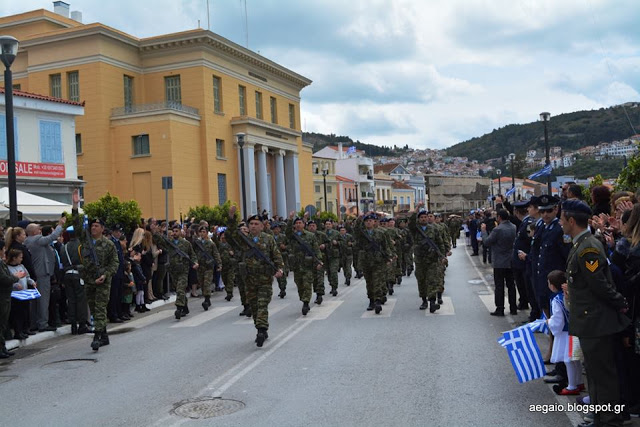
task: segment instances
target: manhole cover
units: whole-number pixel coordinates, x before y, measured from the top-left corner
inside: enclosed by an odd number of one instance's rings
[[[212,398],[200,398],[196,399],[188,400],[177,403],[171,413],[183,417],[193,419],[204,419],[231,414],[244,408],[245,404],[240,401],[228,399]]]
[[[16,378],[18,377],[16,376],[0,376],[0,384],[7,382]]]
[[[42,366],[45,367],[52,367],[59,368],[67,370],[78,369],[89,364],[97,363],[97,359],[89,358],[85,359],[70,359],[51,362]]]
[[[114,335],[121,334],[133,331],[137,328],[133,327],[124,327],[126,328],[122,328],[116,329],[112,331],[108,331],[108,335]]]

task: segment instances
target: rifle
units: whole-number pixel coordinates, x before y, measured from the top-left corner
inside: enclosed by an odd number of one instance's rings
[[[427,246],[433,250],[435,250],[439,257],[442,258],[446,258],[435,244],[426,234],[422,229],[420,225],[416,225],[416,228],[423,238],[422,243],[421,241],[421,246]]]
[[[202,244],[198,239],[199,238],[195,238],[194,241],[195,246],[203,253],[204,253],[206,259],[214,264],[214,268],[215,270],[217,264],[215,258],[207,251],[206,250]]]
[[[97,271],[97,275],[96,280],[104,274],[104,270],[101,266],[95,250],[95,246],[93,242],[93,238],[91,237],[86,216],[85,217],[85,223],[88,225],[85,227],[85,231],[87,243],[91,260],[96,267]]]
[[[252,241],[239,230],[238,229],[237,233],[244,241],[250,248],[250,251],[269,265],[275,272],[280,271],[271,260],[258,248],[256,246]]]
[[[367,230],[363,230],[361,233],[369,243],[371,248],[372,248],[373,252],[378,252],[385,258],[390,258],[388,254],[386,254],[386,253],[374,239],[370,238],[370,237],[366,231]]]
[[[314,260],[315,260],[321,265],[323,265],[323,262],[319,259],[318,258],[313,251],[312,248],[309,247],[307,243],[298,236],[294,230],[293,232],[293,236],[297,243],[301,246],[305,253],[307,253],[307,256],[312,256]]]
[[[165,236],[163,234],[159,234],[166,243],[167,243],[173,248],[176,253],[176,254],[185,259],[189,262],[189,267],[193,267],[194,263],[191,260],[190,256],[183,251],[174,243]]]

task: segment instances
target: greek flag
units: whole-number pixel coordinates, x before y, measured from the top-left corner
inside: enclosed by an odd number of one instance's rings
[[[549,335],[550,333],[546,320],[547,320],[546,316],[543,312],[541,318],[527,324],[527,325],[532,332],[538,332],[543,333]]]
[[[513,186],[514,187],[510,187],[512,188],[510,189],[505,193],[505,197],[509,197],[510,196],[515,192],[516,188]]]
[[[17,291],[12,291],[11,293],[11,297],[18,300],[24,301],[29,300],[36,299],[41,297],[41,295],[37,289],[29,289],[25,290]]]
[[[526,324],[513,330],[503,333],[503,337],[498,339],[498,343],[506,349],[519,382],[522,383],[547,375],[542,357],[536,341],[532,332]]]
[[[552,169],[551,163],[540,170],[532,174],[527,178],[532,179],[533,179],[544,176],[548,176],[551,175]]]
[[[347,155],[351,154],[355,154],[356,152],[356,147],[354,146],[350,146],[352,147],[349,147],[346,153]]]
[[[84,215],[83,223],[83,227],[84,229],[88,229],[89,227],[88,216],[86,215]]]

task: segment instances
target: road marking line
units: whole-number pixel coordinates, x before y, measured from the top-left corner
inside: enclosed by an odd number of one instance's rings
[[[382,306],[382,310],[380,314],[375,314],[375,311],[365,311],[361,318],[389,318],[395,306],[396,298],[388,298],[387,302]]]
[[[305,316],[301,315],[296,319],[297,321],[312,320],[325,320],[345,301],[341,300],[324,300],[322,305],[313,304],[309,313]]]
[[[429,310],[425,310],[425,315],[428,316],[454,315],[455,315],[455,311],[450,297],[442,296],[443,304],[440,305],[441,308],[432,314]]]
[[[107,328],[111,331],[116,331],[120,329],[127,328],[141,328],[149,325],[159,321],[163,319],[168,318],[173,316],[174,312],[173,310],[164,310],[156,313],[151,314],[143,318],[127,322],[120,325],[112,328]]]
[[[238,308],[238,306],[224,306],[220,307],[215,307],[208,310],[188,319],[175,324],[170,327],[172,328],[195,327],[222,315],[234,309]]]
[[[269,307],[268,311],[269,315],[269,317],[271,317],[277,313],[290,305],[292,303],[279,303]],[[246,317],[243,319],[238,320],[232,323],[235,325],[253,325],[254,323],[252,317]]]

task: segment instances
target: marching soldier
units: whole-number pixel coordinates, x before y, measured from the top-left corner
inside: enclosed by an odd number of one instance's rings
[[[318,230],[317,225],[312,219],[307,222],[307,230],[315,236],[322,254],[323,265],[326,264],[326,255],[325,251],[328,245],[327,237],[325,233]],[[319,305],[323,302],[323,295],[325,294],[324,275],[325,268],[324,267],[315,271],[313,289],[316,294],[316,298],[315,303]]]
[[[286,233],[282,232],[282,225],[277,221],[272,225],[273,236],[280,251],[283,259],[284,267],[283,273],[282,277],[278,278],[278,283],[280,292],[278,296],[283,299],[286,295],[287,278],[290,270],[289,265],[289,254],[288,239]]]
[[[302,310],[302,314],[306,316],[310,309],[309,303],[312,295],[312,290],[313,282],[316,270],[322,270],[323,266],[320,257],[320,252],[318,244],[314,234],[304,229],[304,219],[299,217],[293,218],[296,213],[292,211],[289,215],[289,219],[287,224],[286,233],[289,238],[292,258],[292,266],[294,274],[294,280],[298,289],[299,298],[303,305]]]
[[[106,329],[107,317],[107,305],[109,300],[111,279],[118,269],[119,263],[118,256],[114,244],[103,235],[105,224],[101,219],[92,219],[89,223],[89,234],[80,232],[83,228],[82,221],[78,213],[79,195],[79,190],[75,189],[72,196],[72,219],[74,230],[78,230],[77,235],[81,243],[80,251],[82,262],[81,277],[85,284],[85,291],[89,308],[94,318],[94,337],[90,347],[96,352],[100,347],[110,344]]]
[[[360,250],[358,257],[365,278],[367,294],[369,301],[368,311],[375,310],[376,315],[380,313],[382,309],[382,299],[386,298],[385,273],[385,269],[389,268],[392,260],[391,255],[391,250],[388,239],[383,230],[375,227],[376,217],[375,213],[371,212],[361,218],[357,219],[354,230],[357,245]]]
[[[198,265],[196,256],[191,244],[187,240],[183,238],[180,224],[176,223],[171,228],[171,240],[167,241],[169,256],[169,266],[168,270],[175,285],[176,291],[176,310],[174,313],[175,318],[179,320],[183,316],[187,315],[189,311],[187,304],[186,293],[188,282],[188,274],[190,269],[197,269]]]
[[[439,269],[441,264],[446,262],[445,247],[441,234],[434,224],[435,220],[434,214],[420,209],[424,203],[419,203],[415,211],[410,218],[408,227],[412,234],[414,244],[414,248],[416,271],[416,278],[418,283],[419,295],[422,300],[421,310],[428,309],[432,313],[439,309],[440,305],[436,301],[439,284],[439,278],[432,272]]]
[[[226,293],[227,293],[225,300],[230,301],[233,297],[233,291],[236,280],[237,260],[236,253],[231,245],[227,242],[224,230],[219,233],[219,251],[222,263],[222,269],[221,273]],[[244,294],[241,294],[241,302],[243,306],[247,304],[244,300]]]
[[[448,266],[448,261],[446,258],[452,254],[451,249],[451,239],[448,228],[442,221],[442,214],[435,214],[435,225],[439,228],[441,235],[442,240],[444,244],[446,257],[445,256],[445,262],[438,264],[438,278],[439,282],[438,284],[437,301],[439,305],[443,304],[442,295],[444,291],[444,283],[446,267]]]
[[[402,252],[403,256],[402,263],[402,273],[409,277],[413,269],[413,243],[412,236],[410,231],[407,227],[407,222],[405,218],[399,220],[399,228],[403,236],[403,245]]]
[[[385,218],[379,220],[381,229],[383,230],[388,240],[390,251],[391,263],[385,271],[385,278],[386,290],[385,294],[393,295],[394,292],[393,287],[396,280],[395,269],[395,264],[397,259],[396,246],[396,235],[395,230],[391,229],[389,219]],[[386,295],[383,299],[383,305],[386,301]]]
[[[462,223],[460,218],[456,215],[450,215],[447,225],[450,237],[450,240],[453,248],[457,248],[457,240],[460,234],[460,228]]]
[[[235,277],[238,287],[243,307],[243,311],[238,314],[241,316],[252,317],[251,305],[249,303],[246,297],[246,275],[240,273],[242,271],[246,271],[246,264],[244,258],[244,252],[241,246],[237,246],[237,240],[229,238],[228,228],[225,234],[226,240],[231,246],[236,254],[237,264],[237,268],[235,272]],[[249,236],[249,230],[245,222],[241,222],[238,226],[239,232],[246,236]]]
[[[352,269],[353,257],[355,241],[354,237],[348,233],[346,227],[343,225],[339,227],[341,250],[341,266],[345,279],[345,285],[350,287],[350,280],[352,276]]]
[[[391,284],[391,290],[393,290],[393,285],[396,284],[400,285],[402,281],[402,254],[403,238],[402,234],[396,226],[395,218],[389,218],[387,225],[392,234],[391,233],[393,241],[396,257],[395,261],[392,265],[394,273],[394,279]]]
[[[244,249],[244,266],[240,274],[244,276],[246,289],[246,299],[251,308],[255,326],[258,332],[255,341],[258,347],[262,347],[264,342],[268,337],[268,306],[271,300],[273,289],[272,290],[273,277],[280,278],[283,274],[282,270],[284,266],[280,252],[273,237],[261,231],[263,227],[259,217],[255,215],[248,218],[249,232],[247,236],[238,231],[237,221],[235,217],[236,207],[232,206],[229,211],[228,239],[236,242],[235,246]]]
[[[218,272],[222,271],[222,263],[219,251],[213,241],[209,238],[207,226],[203,225],[198,228],[198,237],[194,239],[194,245],[197,249],[197,254],[198,266],[197,272],[199,285],[202,290],[204,298],[202,305],[206,312],[211,305],[210,299],[211,295],[211,285],[213,281],[214,274],[214,270]]]
[[[329,283],[331,287],[331,294],[337,297],[338,279],[338,271],[340,267],[340,261],[341,257],[340,252],[340,236],[338,231],[333,228],[333,221],[329,219],[325,222],[326,247],[325,250],[325,265]]]

